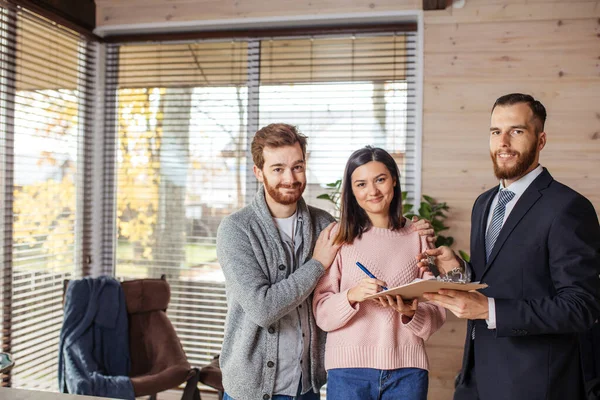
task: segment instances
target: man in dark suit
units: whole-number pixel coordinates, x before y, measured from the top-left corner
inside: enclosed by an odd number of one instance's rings
[[[463,364],[454,398],[458,400],[476,399],[491,400],[583,399],[582,376],[577,334],[588,330],[600,314],[600,229],[596,213],[591,203],[583,196],[553,179],[549,172],[539,164],[539,156],[546,143],[547,137],[544,128],[546,113],[544,106],[529,95],[509,94],[498,99],[492,109],[490,135],[490,153],[499,185],[480,195],[475,202],[472,212],[471,243],[471,262],[467,265],[445,246],[420,255],[420,266],[425,266],[426,255],[435,256],[438,269],[447,273],[457,268],[472,279],[490,285],[479,292],[460,292],[447,290],[425,295],[429,300],[468,320],[468,325]]]

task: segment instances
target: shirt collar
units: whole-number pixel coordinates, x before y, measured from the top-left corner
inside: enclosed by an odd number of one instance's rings
[[[499,190],[507,189],[515,193],[516,197],[518,197],[524,193],[524,192],[530,185],[543,171],[543,167],[539,164],[536,168],[525,175],[505,188],[501,179],[500,181]]]

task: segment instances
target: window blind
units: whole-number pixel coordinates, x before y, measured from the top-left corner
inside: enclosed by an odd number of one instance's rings
[[[111,238],[116,244],[114,248],[106,247],[116,257],[116,276],[125,279],[167,276],[172,292],[169,314],[191,362],[196,365],[207,364],[212,354],[219,353],[226,310],[223,278],[216,260],[215,237],[219,222],[230,210],[240,208],[246,201],[244,192],[245,188],[247,133],[247,43],[240,41],[129,45],[112,47],[108,52],[119,56],[109,58],[107,74],[107,96],[116,102],[106,107],[113,111],[106,116],[116,126],[114,140],[106,142],[107,166],[115,168],[115,173],[107,176],[106,187],[116,187],[116,197],[105,201],[110,210],[104,215],[108,226],[116,226],[116,235]],[[108,270],[113,262],[110,254],[104,257]],[[110,224],[113,214],[116,218],[115,225]]]
[[[295,124],[309,138],[306,201],[335,213],[333,205],[316,197],[328,191],[326,185],[341,178],[346,161],[351,152],[367,144],[383,147],[393,155],[401,169],[403,189],[412,197],[415,187],[415,164],[416,32],[398,31],[362,33],[358,30],[354,33],[343,34],[194,41],[113,44],[109,50],[107,77],[107,124],[115,129],[105,148],[106,166],[114,169],[114,174],[107,174],[104,186],[115,196],[105,198],[105,218],[107,229],[105,236],[105,268],[123,279],[166,276],[172,286],[172,300],[168,311],[191,362],[196,365],[206,364],[221,348],[226,310],[224,280],[216,254],[216,232],[222,219],[250,202],[256,190],[249,145],[256,130],[272,121]]]
[[[400,168],[402,190],[408,192],[409,198],[413,198],[415,185],[415,160],[416,34],[411,32],[355,34],[342,36],[283,39],[270,38],[261,42],[261,63],[258,126],[280,121],[290,121],[309,137],[307,151],[307,186],[304,197],[309,203],[336,213],[331,204],[315,198],[324,192],[323,187],[342,178],[346,162],[352,152],[366,145],[381,147],[391,153]]]
[[[84,221],[89,214],[89,202],[84,201],[84,188],[90,184],[91,112],[94,59],[94,45],[75,33],[21,7],[2,1],[0,7],[0,164],[2,183],[0,202],[4,205],[2,214],[3,312],[2,349],[13,354],[16,363],[10,375],[3,378],[3,385],[56,391],[58,343],[62,319],[63,280],[81,276],[85,272],[83,256],[89,239],[89,224]]]

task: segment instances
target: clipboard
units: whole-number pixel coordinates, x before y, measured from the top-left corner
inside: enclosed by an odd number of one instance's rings
[[[488,285],[477,282],[466,283],[448,282],[433,279],[429,280],[416,280],[411,283],[388,289],[366,297],[366,299],[374,299],[388,295],[394,296],[399,295],[401,296],[403,300],[411,300],[417,297],[421,303],[429,301],[422,296],[422,295],[429,292],[434,293],[441,289],[446,289],[462,291],[471,291],[488,287]]]

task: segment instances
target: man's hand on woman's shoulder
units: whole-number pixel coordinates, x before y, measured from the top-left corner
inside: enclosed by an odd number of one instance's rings
[[[420,236],[427,236],[428,243],[434,244],[437,238],[435,235],[435,232],[431,223],[426,219],[420,219],[416,216],[412,216],[412,223],[411,227],[413,230],[418,232]]]
[[[332,222],[321,232],[315,244],[312,258],[320,262],[326,270],[331,266],[331,265],[341,244],[334,244],[334,241],[338,228],[336,228],[337,224],[336,222]]]

